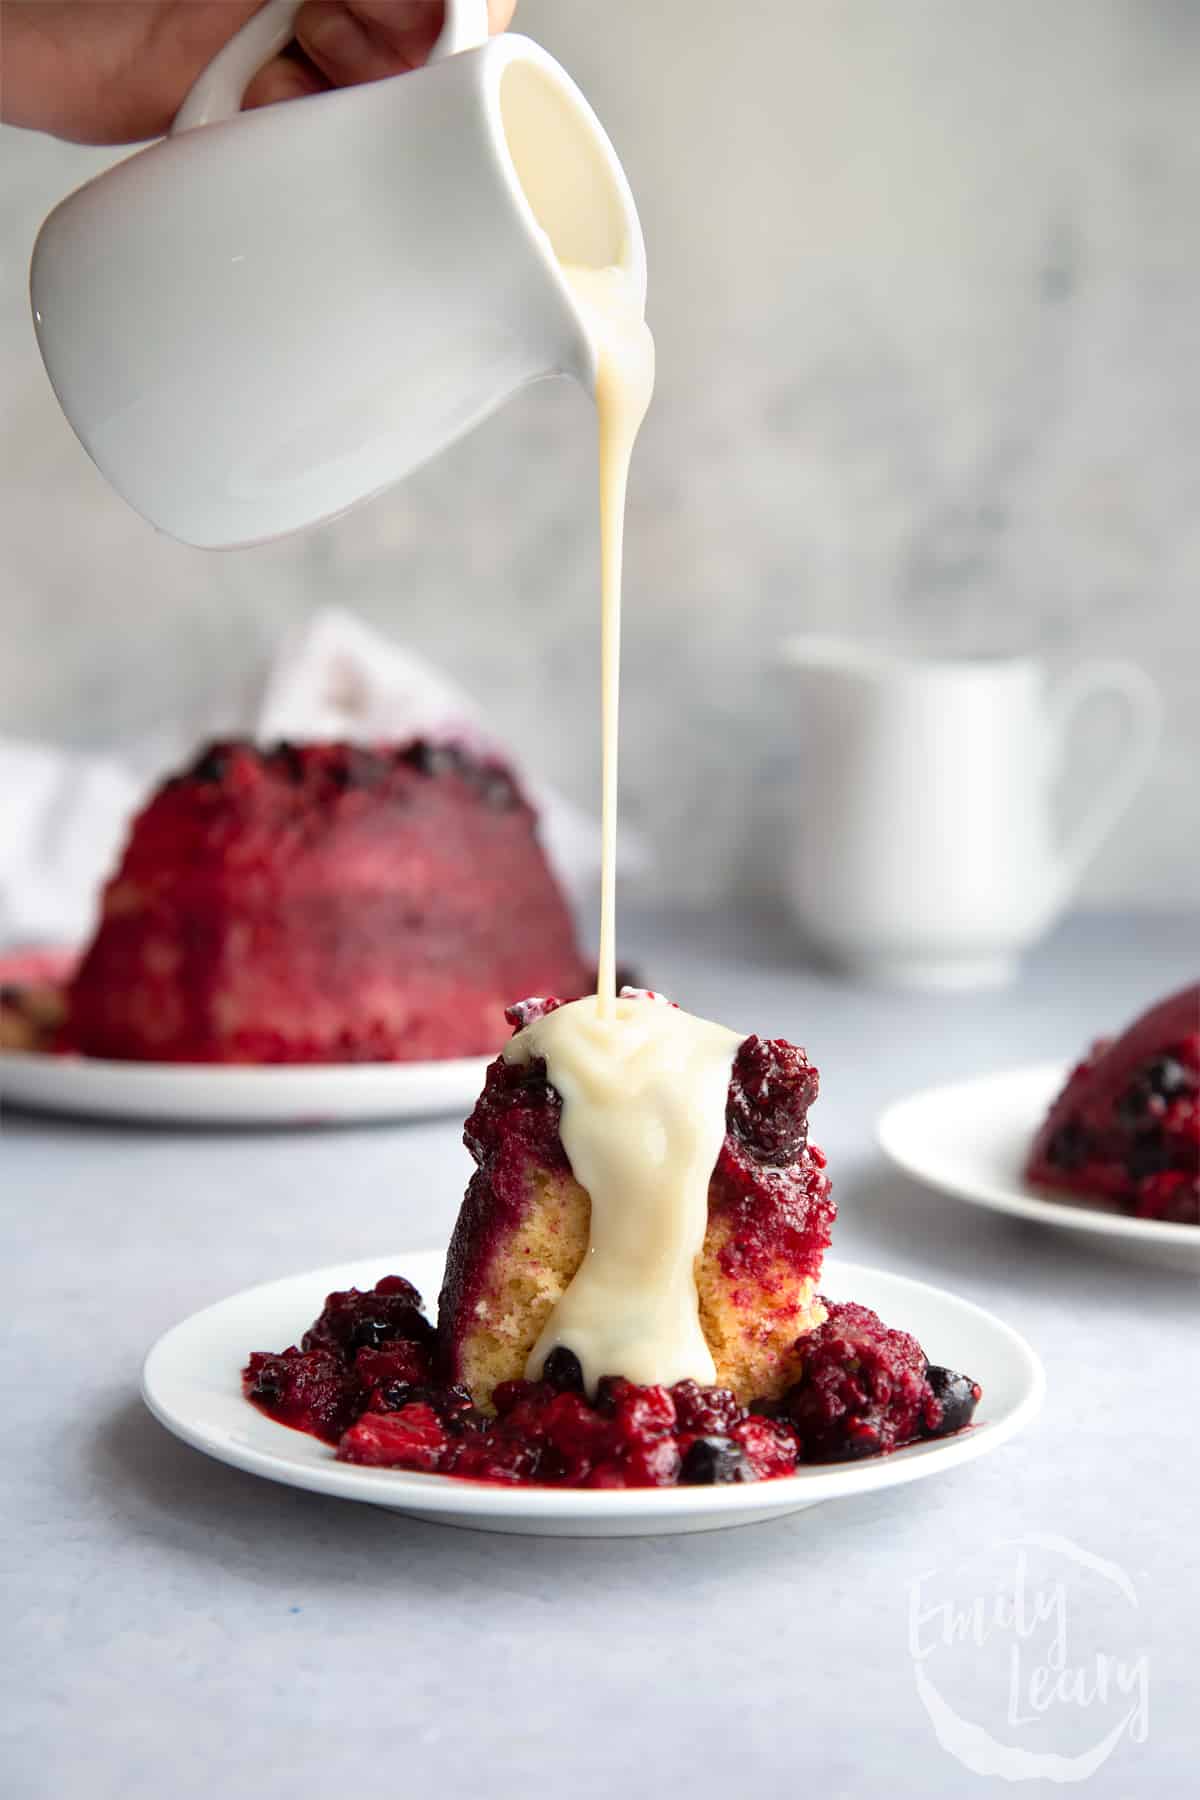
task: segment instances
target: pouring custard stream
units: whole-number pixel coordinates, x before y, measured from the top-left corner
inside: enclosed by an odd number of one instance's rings
[[[638,432],[648,409],[654,385],[655,350],[632,275],[621,267],[589,268],[563,264],[561,269],[575,298],[595,351],[597,367],[595,390],[599,430],[601,588],[602,865],[601,870],[601,914],[597,986],[599,1016],[610,1017],[616,996],[615,914],[620,648],[624,524],[629,466]]]
[[[740,1035],[648,996],[616,998],[615,916],[620,638],[624,521],[629,464],[654,384],[654,347],[633,278],[623,269],[562,266],[595,349],[599,450],[601,581],[602,862],[600,944],[596,995],[557,1009],[519,1031],[504,1053],[511,1063],[542,1058],[562,1101],[561,1136],[573,1173],[591,1199],[589,1243],[583,1263],[553,1309],[529,1357],[527,1373],[536,1377],[550,1351],[561,1345],[577,1355],[589,1391],[607,1373],[646,1383],[714,1379],[714,1363],[700,1324],[694,1265],[706,1236],[708,1182],[723,1140],[726,1096]]]

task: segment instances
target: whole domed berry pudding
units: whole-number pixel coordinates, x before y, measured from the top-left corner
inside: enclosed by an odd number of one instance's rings
[[[494,760],[423,740],[368,750],[336,742],[257,748],[243,741],[214,743],[183,773],[162,785],[135,821],[119,869],[106,887],[99,927],[70,987],[64,1047],[99,1057],[209,1063],[295,1063],[448,1058],[493,1052],[506,1037],[505,1004],[513,993],[538,989],[580,993],[590,984],[567,909],[537,840],[535,815],[507,768]]]
[[[1098,1041],[1071,1074],[1036,1137],[1027,1167],[1028,1178],[1040,1185],[1095,1200],[1107,1200],[1141,1219],[1200,1225],[1200,983],[1167,998],[1148,1010],[1119,1038]]]
[[[777,1478],[808,1462],[852,1460],[965,1428],[981,1393],[972,1378],[929,1364],[918,1341],[855,1303],[824,1302],[816,1290],[835,1212],[823,1155],[808,1139],[807,1113],[818,1092],[818,1073],[797,1045],[738,1034],[681,1013],[653,993],[625,989],[617,1002],[532,1000],[510,1010],[515,1036],[492,1067],[465,1136],[477,1164],[450,1246],[435,1336],[406,1282],[390,1276],[369,1293],[333,1294],[297,1348],[252,1355],[244,1374],[245,1394],[272,1417],[326,1439],[346,1462],[500,1483],[599,1488],[717,1485]]]

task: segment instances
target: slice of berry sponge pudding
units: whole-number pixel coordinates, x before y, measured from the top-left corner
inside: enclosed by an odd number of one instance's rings
[[[717,1086],[716,1133],[699,1184],[701,1215],[682,1276],[682,1306],[698,1318],[706,1378],[742,1400],[778,1397],[796,1380],[802,1363],[795,1346],[827,1316],[816,1292],[835,1211],[823,1153],[808,1141],[807,1114],[818,1092],[818,1074],[802,1049],[785,1041],[730,1034],[710,1067]],[[512,1008],[516,1037],[488,1072],[485,1088],[466,1127],[465,1141],[477,1165],[450,1244],[439,1309],[438,1348],[442,1378],[467,1385],[478,1405],[489,1406],[496,1386],[546,1367],[534,1353],[588,1256],[593,1232],[593,1202],[564,1148],[563,1099],[532,1036],[560,1006],[550,999]],[[638,1008],[664,1006],[659,997],[625,990],[617,1005],[635,1020]],[[647,1207],[629,1222],[643,1236],[660,1228]],[[662,1250],[655,1275],[661,1292],[672,1286],[667,1249]],[[560,1346],[575,1353],[582,1349],[565,1324]],[[672,1379],[696,1373],[690,1366],[658,1376],[633,1379]],[[630,1367],[605,1368],[595,1374],[630,1375]],[[687,1027],[703,1024],[670,1010]],[[631,1100],[630,1134],[637,1117]]]

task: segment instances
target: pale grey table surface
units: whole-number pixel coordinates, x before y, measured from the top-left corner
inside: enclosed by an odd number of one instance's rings
[[[433,1796],[841,1796],[1014,1791],[995,1774],[972,1774],[939,1740],[917,1690],[917,1656],[961,1720],[1034,1755],[1080,1756],[1126,1715],[1139,1694],[1064,1699],[1073,1670],[1148,1660],[1148,1735],[1122,1738],[1086,1785],[1098,1797],[1194,1792],[1200,1582],[1197,1280],[1095,1255],[1082,1242],[941,1200],[889,1173],[873,1143],[881,1105],[931,1082],[1075,1053],[1089,1036],[1193,975],[1199,960],[1193,920],[1075,919],[1034,956],[1019,986],[999,994],[920,998],[855,990],[803,966],[778,928],[628,919],[622,948],[648,979],[694,1010],[807,1043],[824,1076],[813,1136],[827,1149],[842,1210],[835,1243],[843,1255],[928,1277],[997,1310],[1040,1349],[1050,1382],[1042,1420],[997,1454],[937,1480],[723,1534],[619,1541],[536,1540],[463,1532],[274,1486],[209,1461],[166,1435],[138,1400],[139,1363],[156,1336],[187,1313],[250,1283],[334,1261],[444,1242],[469,1168],[454,1121],[353,1131],[237,1134],[104,1128],[6,1114],[0,1134],[6,1406],[1,1793],[9,1800]],[[1018,1538],[1067,1538],[1026,1548],[1030,1574],[1063,1608],[1065,1645],[1002,1622],[953,1647],[935,1646],[939,1600],[969,1609],[1014,1592]],[[1039,1722],[1019,1697],[1054,1653],[1064,1668]],[[1018,1786],[1060,1792],[1043,1774]]]

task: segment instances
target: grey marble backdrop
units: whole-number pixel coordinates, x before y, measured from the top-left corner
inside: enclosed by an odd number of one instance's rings
[[[639,197],[649,248],[661,383],[634,473],[628,553],[624,773],[626,813],[658,846],[657,889],[687,898],[769,883],[794,792],[820,773],[796,769],[789,693],[771,665],[778,638],[799,628],[845,631],[944,649],[1036,647],[1061,666],[1085,654],[1133,656],[1160,681],[1168,703],[1167,740],[1136,816],[1093,866],[1086,898],[1151,904],[1200,900],[1198,586],[1200,568],[1200,7],[1187,0],[606,0],[522,0],[518,22],[571,67],[611,130]],[[238,688],[287,626],[332,599],[415,645],[476,691],[525,754],[585,804],[596,793],[594,437],[588,403],[565,383],[531,390],[402,489],[310,536],[251,552],[208,556],[158,538],[105,488],[56,412],[26,318],[25,269],[37,222],[60,196],[113,156],[0,130],[0,732],[107,744]]]

